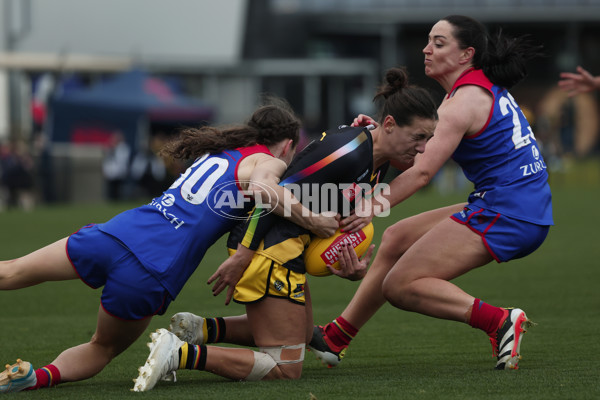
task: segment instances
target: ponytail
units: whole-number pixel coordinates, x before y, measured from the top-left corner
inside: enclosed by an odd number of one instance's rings
[[[501,29],[495,37],[488,40],[487,52],[483,54],[481,68],[486,76],[496,85],[509,89],[524,79],[527,75],[526,61],[542,54],[541,51],[543,46],[539,45],[535,45],[531,43],[528,36],[523,36],[516,38],[512,38],[503,36]]]
[[[509,89],[515,85],[527,76],[526,61],[535,57],[542,55],[541,51],[544,46],[531,44],[528,36],[522,36],[518,38],[511,38],[503,35],[501,30],[493,37],[489,35],[484,25],[478,21],[466,16],[458,15],[451,15],[441,19],[453,25],[453,34],[462,50],[472,46],[476,50],[472,60],[473,66],[477,69],[481,69],[491,82],[499,86]]]

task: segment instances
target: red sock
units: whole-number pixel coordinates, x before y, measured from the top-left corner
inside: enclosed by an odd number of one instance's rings
[[[53,365],[51,364],[44,367],[35,370],[37,381],[36,386],[30,389],[36,389],[50,387],[54,386],[60,383],[61,377],[59,370]]]
[[[326,338],[335,346],[344,348],[348,346],[351,341],[356,335],[358,333],[358,329],[353,326],[347,321],[342,317],[340,316],[328,324],[324,327]]]
[[[469,322],[470,326],[483,330],[489,335],[493,334],[498,328],[501,321],[503,321],[508,312],[505,309],[492,306],[484,302],[476,298],[472,307],[471,317]]]

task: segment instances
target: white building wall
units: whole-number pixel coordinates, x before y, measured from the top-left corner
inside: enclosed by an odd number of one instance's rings
[[[142,58],[180,58],[203,59],[211,62],[232,63],[239,61],[247,0],[67,0],[31,0],[31,30],[23,35],[15,44],[16,51],[64,53],[86,53],[115,56],[132,56]]]

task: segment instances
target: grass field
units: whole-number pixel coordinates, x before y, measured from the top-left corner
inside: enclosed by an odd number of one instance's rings
[[[53,389],[13,394],[12,398],[51,399],[113,399],[132,398],[155,399],[309,399],[311,395],[321,399],[600,399],[600,291],[600,236],[596,230],[600,217],[600,166],[594,163],[584,168],[573,168],[569,173],[552,175],[555,225],[543,246],[531,256],[505,264],[491,264],[456,280],[457,284],[473,295],[495,305],[522,307],[537,324],[526,336],[522,348],[523,357],[519,371],[495,371],[491,348],[486,335],[463,324],[439,320],[401,311],[387,305],[363,328],[350,347],[342,365],[327,370],[308,352],[306,356],[303,377],[297,381],[265,382],[232,382],[208,373],[180,370],[177,383],[160,383],[152,392],[131,393],[132,381],[147,355],[147,333],[92,380],[65,384]],[[48,283],[18,291],[0,293],[0,362],[13,362],[18,356],[31,362],[37,367],[47,364],[63,349],[87,341],[93,333],[100,291],[90,289],[79,281]],[[0,259],[15,258],[69,234],[88,222],[101,222],[133,204],[62,206],[38,209],[31,213],[15,211],[0,213]],[[234,315],[245,312],[240,305],[223,306],[224,297],[214,298],[205,282],[224,257],[223,242],[212,249],[166,315],[154,319],[149,330],[167,326],[170,315],[178,311],[193,311],[202,315]],[[340,314],[358,284],[333,277],[312,278],[310,282],[316,323],[326,322]],[[414,196],[396,209],[390,218],[375,220],[376,238],[388,224],[400,218],[435,207],[463,201],[464,195],[441,196],[432,189]]]

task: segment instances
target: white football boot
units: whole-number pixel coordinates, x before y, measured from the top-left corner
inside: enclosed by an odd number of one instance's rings
[[[184,343],[172,333],[162,328],[150,334],[151,342],[147,344],[150,349],[150,353],[144,365],[138,369],[139,373],[138,377],[134,380],[134,386],[132,391],[138,392],[142,392],[151,390],[159,380],[171,380],[176,381],[175,371],[179,368],[179,350]]]
[[[200,345],[205,344],[206,336],[205,329],[206,331],[206,325],[205,318],[196,315],[188,312],[180,312],[172,316],[170,322],[169,331],[175,334],[180,339],[185,342],[196,345]]]

